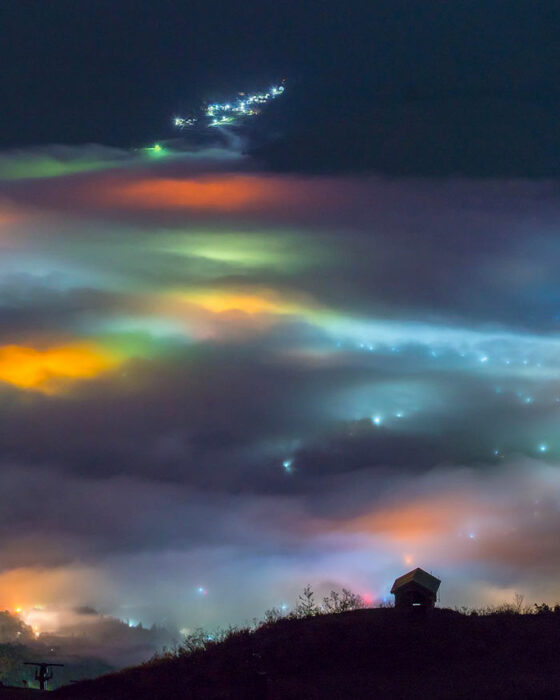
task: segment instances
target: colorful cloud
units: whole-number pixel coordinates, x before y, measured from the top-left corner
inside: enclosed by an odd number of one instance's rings
[[[107,351],[92,343],[82,342],[43,349],[14,345],[0,346],[0,381],[21,389],[49,393],[57,393],[66,387],[70,382],[94,378],[118,365],[119,359]]]
[[[42,167],[43,154],[4,154],[0,222],[2,257],[0,261],[0,373],[3,429],[0,433],[0,522],[6,535],[0,553],[5,566],[5,606],[19,605],[11,582],[30,579],[23,605],[38,603],[33,571],[49,582],[49,604],[83,603],[150,624],[166,618],[184,626],[238,623],[284,601],[290,604],[308,581],[325,588],[343,585],[385,597],[394,577],[413,564],[434,570],[443,579],[442,598],[449,604],[496,602],[516,589],[533,598],[560,599],[557,545],[560,443],[558,438],[560,346],[557,281],[559,204],[546,183],[384,180],[376,177],[307,177],[262,173],[246,159],[207,153],[114,154],[80,147],[70,154],[51,155],[70,166]],[[70,596],[73,569],[80,565],[99,571],[98,584]],[[544,572],[538,580],[530,573],[532,560]]]

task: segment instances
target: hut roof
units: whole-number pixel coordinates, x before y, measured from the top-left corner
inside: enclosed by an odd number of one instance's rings
[[[433,593],[436,594],[439,588],[441,581],[437,578],[420,568],[417,568],[397,578],[392,586],[391,593],[395,593],[399,589],[407,584],[413,582],[419,585]]]

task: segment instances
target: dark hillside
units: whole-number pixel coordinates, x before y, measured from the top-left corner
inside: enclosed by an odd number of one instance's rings
[[[254,632],[239,632],[204,651],[155,661],[139,667],[60,689],[52,695],[53,699],[92,700],[148,700],[242,698],[296,699],[343,698],[527,698],[560,697],[560,614],[523,615],[499,613],[479,616],[465,615],[449,610],[438,610],[422,615],[403,614],[393,609],[367,609],[345,613],[292,620],[286,619],[263,627]]]

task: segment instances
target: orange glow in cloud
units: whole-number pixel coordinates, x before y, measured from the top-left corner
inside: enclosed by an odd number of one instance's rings
[[[118,359],[91,343],[77,343],[40,350],[29,347],[14,345],[0,346],[0,382],[4,382],[22,389],[31,390],[47,393],[57,393],[69,380],[90,379],[117,365]]]
[[[16,208],[10,203],[6,203],[2,201],[0,204],[0,227],[12,224],[25,218],[30,216],[27,214],[25,214],[20,210]]]
[[[16,233],[11,227],[15,224],[19,223],[25,218],[30,219],[29,215],[25,215],[21,212],[10,206],[6,206],[2,203],[0,203],[0,246],[12,248],[21,243],[21,232],[18,236]]]
[[[457,530],[457,524],[468,509],[468,503],[461,503],[455,502],[449,496],[441,499],[435,498],[396,506],[392,508],[384,508],[373,513],[356,519],[350,522],[349,527],[352,531],[361,531],[373,535],[386,537],[391,540],[403,543],[417,543],[435,537],[441,537]],[[407,553],[411,562],[412,557]]]
[[[0,209],[0,228],[4,226],[8,225],[12,223],[16,220],[16,217],[7,211]]]
[[[191,209],[232,212],[266,206],[293,204],[302,201],[302,189],[295,180],[279,179],[246,175],[221,175],[212,178],[190,179],[171,179],[151,178],[126,183],[119,185],[112,181],[109,187],[102,187],[97,192],[102,199],[102,204],[131,206],[136,209],[173,210]]]
[[[32,608],[42,608],[49,603],[56,602],[60,588],[68,587],[67,576],[62,570],[56,570],[22,568],[5,571],[0,576],[0,603],[3,610],[8,609],[16,614],[21,614]]]
[[[84,595],[92,595],[94,591],[108,591],[108,584],[101,573],[91,568],[70,567],[38,568],[25,568],[8,569],[0,574],[0,603],[2,610],[8,610],[17,615],[27,624],[33,627],[36,634],[40,632],[56,632],[61,620],[73,616],[72,607],[83,604]],[[60,601],[64,601],[67,610],[59,607]]]

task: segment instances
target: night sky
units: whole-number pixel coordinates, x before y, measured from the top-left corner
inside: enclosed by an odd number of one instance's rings
[[[419,565],[442,578],[441,604],[479,606],[512,600],[516,591],[533,600],[559,601],[560,434],[559,162],[558,3],[397,1],[372,3],[223,3],[5,0],[1,6],[0,219],[0,607],[59,610],[87,605],[120,618],[187,628],[242,622],[273,606],[290,606],[308,582],[320,591],[345,586],[377,603],[385,600],[395,577]],[[286,90],[249,129],[221,127],[214,134],[190,138],[173,131],[173,115],[244,90],[263,90],[285,77]]]

